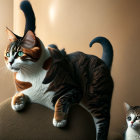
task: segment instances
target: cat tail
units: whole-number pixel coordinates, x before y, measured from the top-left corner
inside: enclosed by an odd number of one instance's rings
[[[25,0],[23,0],[20,5],[20,7],[24,14],[26,19],[26,22],[24,34],[27,34],[25,33],[29,30],[31,30],[34,34],[36,26],[35,25],[35,17],[34,12],[31,5],[29,1]]]
[[[103,37],[97,37],[91,41],[89,45],[91,48],[93,44],[96,43],[100,43],[101,44],[103,48],[103,52],[102,59],[108,67],[111,71],[111,69],[113,58],[113,48],[110,42],[107,38]]]

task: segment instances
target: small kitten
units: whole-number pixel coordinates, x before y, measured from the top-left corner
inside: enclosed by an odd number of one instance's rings
[[[126,111],[126,115],[127,129],[125,133],[125,140],[140,140],[140,106],[130,106],[129,104],[125,103],[124,104]]]
[[[66,126],[69,109],[73,104],[79,103],[87,109],[92,115],[96,125],[97,135],[97,140],[107,140],[108,133],[110,120],[110,112],[111,102],[113,90],[113,81],[110,73],[113,59],[113,49],[111,44],[106,38],[102,37],[98,37],[92,40],[90,44],[90,48],[94,43],[100,43],[103,48],[103,55],[101,59],[93,55],[89,55],[81,52],[75,52],[70,54],[66,54],[65,50],[60,50],[54,45],[50,45],[47,47],[45,47],[39,38],[35,34],[35,16],[33,10],[29,1],[23,1],[21,4],[21,8],[25,14],[26,20],[25,32],[23,37],[16,36],[11,30],[7,29],[8,36],[10,42],[5,52],[5,61],[8,69],[13,71],[17,93],[13,96],[11,104],[13,110],[18,111],[22,110],[25,107],[28,100],[32,103],[37,103],[54,110],[53,126],[58,127],[62,127]]]

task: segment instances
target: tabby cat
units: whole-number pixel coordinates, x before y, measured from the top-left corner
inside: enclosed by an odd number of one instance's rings
[[[102,59],[99,58],[93,55],[88,55],[81,52],[75,52],[70,54],[66,54],[65,50],[59,50],[56,45],[50,45],[45,48],[43,44],[39,38],[35,34],[35,16],[33,10],[29,1],[22,1],[20,6],[23,11],[25,15],[26,21],[25,32],[23,37],[18,36],[11,31],[7,28],[8,37],[10,42],[5,52],[5,61],[8,69],[14,72],[15,85],[17,90],[16,94],[12,98],[11,105],[13,110],[18,111],[23,109],[28,101],[32,103],[37,103],[45,106],[55,111],[54,112],[53,125],[56,127],[62,127],[66,126],[68,113],[70,106],[76,103],[79,103],[87,109],[92,115],[94,119],[96,125],[97,135],[97,140],[107,140],[110,118],[110,111],[111,101],[113,89],[113,81],[110,73],[113,57],[113,51],[112,46],[106,38],[102,37],[98,37],[91,41],[90,47],[95,43],[101,43],[103,47],[103,55]]]
[[[125,133],[125,140],[140,140],[140,106],[130,106],[129,104],[125,103],[124,106],[125,104],[126,115],[127,129]]]

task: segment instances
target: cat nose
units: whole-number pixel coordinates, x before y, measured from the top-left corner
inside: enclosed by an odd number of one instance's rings
[[[11,66],[13,63],[13,62],[9,62]]]
[[[14,61],[10,61],[9,64],[12,65]]]

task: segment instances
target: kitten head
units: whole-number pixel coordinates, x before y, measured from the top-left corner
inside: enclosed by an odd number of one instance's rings
[[[14,72],[16,72],[34,64],[35,63],[39,60],[41,53],[41,49],[40,45],[39,40],[34,34],[33,32],[29,30],[23,37],[20,37],[16,35],[10,30],[7,27],[7,31],[9,42],[10,42],[5,51],[4,56],[6,64],[8,69]]]
[[[128,127],[129,127],[136,130],[140,129],[140,106],[130,106],[129,104],[125,103],[124,104],[126,112],[126,120]]]

